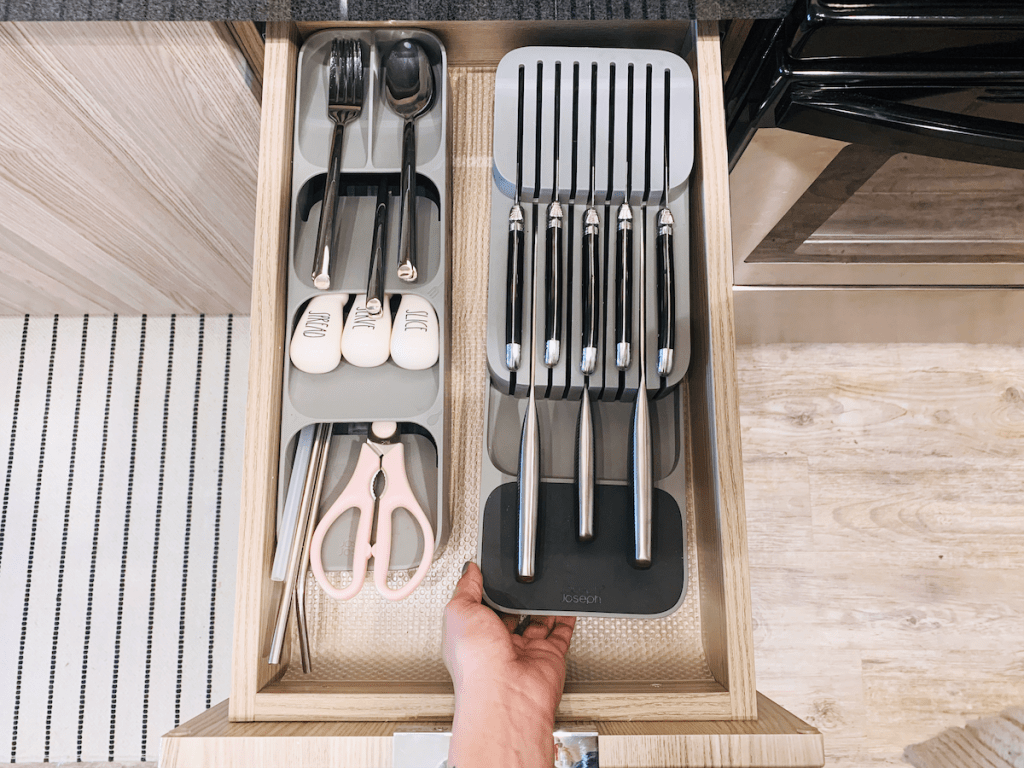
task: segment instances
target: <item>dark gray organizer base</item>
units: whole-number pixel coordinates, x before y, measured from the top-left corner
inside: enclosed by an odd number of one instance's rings
[[[486,602],[497,610],[512,613],[549,614],[580,614],[617,617],[635,615],[653,618],[671,614],[683,600],[686,580],[685,530],[677,502],[665,491],[655,490],[653,510],[653,565],[642,571],[630,565],[633,549],[633,522],[630,489],[624,485],[597,485],[594,541],[582,543],[575,539],[575,486],[570,483],[542,483],[540,487],[536,576],[530,585],[516,581],[518,529],[517,485],[512,481],[493,490],[484,505],[481,548],[481,559]]]

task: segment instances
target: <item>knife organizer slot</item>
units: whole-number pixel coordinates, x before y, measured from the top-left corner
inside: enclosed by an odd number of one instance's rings
[[[633,549],[632,498],[627,480],[631,402],[594,403],[595,463],[594,540],[580,543],[576,539],[576,487],[573,481],[579,403],[567,400],[538,400],[541,487],[537,531],[536,573],[533,583],[521,584],[516,580],[518,544],[516,484],[521,427],[527,401],[495,390],[492,383],[487,387],[485,448],[481,470],[479,560],[484,578],[485,600],[495,609],[510,613],[647,618],[668,617],[684,604],[689,567],[686,518],[689,495],[685,440],[689,427],[684,384],[651,401],[652,471],[654,482],[653,564],[645,571],[630,566]],[[572,596],[590,596],[590,601],[572,601]]]
[[[403,123],[383,101],[381,63],[393,45],[403,39],[413,39],[420,43],[429,57],[437,90],[435,106],[417,120],[417,169],[443,168],[447,153],[447,53],[436,35],[420,30],[398,29],[348,29],[323,31],[309,37],[300,51],[295,106],[294,160],[307,167],[326,169],[329,158],[330,140],[334,125],[327,113],[327,78],[331,42],[336,39],[357,39],[362,43],[364,54],[364,102],[359,118],[345,127],[343,170],[399,170],[401,162],[401,139]]]
[[[651,402],[653,499],[652,567],[642,571],[630,565],[633,542],[632,499],[627,479],[631,403],[621,401],[595,404],[595,463],[594,540],[582,543],[576,540],[575,431],[580,403],[567,400],[539,400],[537,404],[541,439],[541,474],[535,580],[527,585],[516,581],[518,545],[518,504],[516,479],[521,423],[528,402],[488,387],[486,451],[481,474],[480,562],[485,584],[485,599],[496,609],[512,613],[648,618],[668,617],[684,603],[688,570],[686,459],[683,443],[687,426],[683,387],[675,387]]]
[[[392,421],[415,417],[429,411],[438,400],[443,376],[436,365],[423,370],[404,370],[389,358],[384,364],[373,368],[357,367],[344,360],[331,372],[320,374],[312,374],[301,371],[290,365],[287,380],[287,396],[295,410],[309,420],[335,421],[350,420],[379,420]],[[390,303],[384,306],[394,317],[403,294],[390,294]],[[308,302],[303,302],[294,316],[293,329],[298,322]],[[345,313],[347,317],[355,300],[350,296]]]
[[[541,439],[541,474],[547,481],[572,483],[574,475],[576,424],[580,403],[566,400],[544,399],[537,401],[538,417]],[[628,480],[629,442],[619,437],[629,435],[634,404],[624,401],[594,404],[595,454],[595,474],[601,483],[625,485]],[[487,396],[486,443],[489,463],[502,474],[516,477],[520,444],[520,432],[528,400],[507,395],[489,386]],[[656,482],[664,481],[676,471],[682,455],[683,416],[678,387],[650,402],[652,438],[652,473]]]
[[[388,189],[389,217],[386,271],[386,293],[393,293],[432,282],[441,264],[441,218],[440,191],[429,178],[419,173],[417,179],[417,237],[419,277],[417,283],[406,283],[398,280],[395,257],[398,249],[397,219],[400,189],[400,174],[396,173],[344,173],[340,176],[335,249],[338,257],[332,271],[332,286],[351,287],[353,291],[365,292],[378,186],[383,183]],[[292,256],[294,277],[314,295],[320,292],[312,284],[311,266],[327,173],[321,173],[311,178],[302,186],[297,197],[295,240]]]
[[[400,439],[405,449],[407,466],[419,469],[406,473],[411,489],[429,519],[438,527],[437,491],[440,478],[437,463],[438,450],[433,437],[428,431],[414,424],[399,422]],[[354,471],[367,430],[366,423],[335,422],[331,436],[318,519],[329,509],[344,489]],[[358,517],[353,509],[344,513],[331,527],[324,540],[322,554],[325,571],[351,571],[353,550]],[[397,572],[414,569],[421,559],[423,549],[418,527],[410,513],[401,509],[394,515],[393,523],[390,571]],[[405,574],[393,573],[389,580],[391,589],[405,582]],[[294,435],[286,444],[286,453],[293,456],[298,436]],[[367,570],[372,571],[375,565],[372,559]]]
[[[582,309],[582,218],[589,202],[591,93],[593,65],[597,64],[595,203],[600,220],[599,260],[598,365],[589,382],[592,398],[597,401],[634,400],[639,381],[639,334],[645,334],[647,389],[653,394],[675,387],[684,378],[690,355],[689,282],[689,178],[693,160],[693,78],[686,61],[666,51],[533,47],[510,52],[498,66],[495,91],[487,355],[494,388],[521,398],[528,396],[530,350],[535,356],[534,376],[539,398],[579,400],[585,380],[580,368]],[[675,292],[674,367],[667,377],[657,375],[656,214],[663,201],[664,71],[670,72],[670,153],[667,204],[674,217]],[[559,197],[565,211],[561,359],[551,368],[544,366],[545,264],[546,207],[554,197],[553,151],[556,62],[560,64]],[[523,359],[518,371],[508,371],[505,362],[505,325],[507,301],[508,220],[515,193],[518,128],[518,67],[523,66],[525,78],[522,185],[521,200],[525,215],[525,262],[523,286]],[[634,219],[632,300],[633,362],[625,372],[615,367],[615,218],[619,204],[625,200],[628,186]],[[633,82],[633,148],[630,184],[626,158],[629,79],[631,65]],[[640,285],[640,239],[646,251],[646,329],[639,329]],[[534,286],[539,292],[536,310],[537,343],[531,343],[531,306]],[[647,126],[647,69],[651,68],[649,145]],[[531,264],[536,263],[539,275],[535,281]],[[538,98],[542,123],[537,125]]]
[[[399,421],[406,450],[406,470],[415,495],[434,526],[434,560],[442,555],[451,525],[447,507],[447,371],[449,364],[449,337],[447,159],[448,90],[446,49],[434,35],[420,30],[327,30],[310,36],[299,52],[295,100],[287,294],[287,319],[278,468],[277,517],[282,516],[298,431],[310,423],[331,422],[335,425],[320,512],[326,512],[350,474],[369,421]],[[378,188],[387,186],[389,203],[384,288],[393,318],[403,295],[414,294],[428,300],[438,317],[439,362],[425,370],[405,370],[390,359],[378,367],[360,368],[343,359],[330,373],[312,374],[297,369],[288,358],[287,346],[309,300],[324,293],[312,284],[312,265],[323,201],[333,124],[327,116],[327,84],[332,40],[359,39],[364,53],[364,101],[359,117],[344,128],[330,292],[347,292],[346,319],[357,294],[366,293]],[[383,103],[381,63],[392,46],[405,38],[420,42],[430,59],[436,90],[433,106],[416,123],[417,174],[416,185],[418,280],[404,283],[397,275],[399,199],[403,121]],[[418,527],[398,514],[393,539],[392,581],[405,579],[401,571],[417,567],[422,550]],[[327,571],[350,571],[351,556],[345,554],[343,539],[355,540],[347,513],[333,526],[324,543],[324,561]],[[310,576],[308,589],[320,590]]]

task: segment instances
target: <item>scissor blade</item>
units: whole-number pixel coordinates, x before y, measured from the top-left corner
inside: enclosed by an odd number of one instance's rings
[[[376,544],[380,499],[384,492],[386,487],[386,475],[382,468],[376,472],[371,480],[371,496],[374,500],[373,509],[373,518],[371,522],[370,533],[370,545],[372,546]]]
[[[373,516],[370,534],[370,545],[372,546],[376,544],[378,519],[379,505],[379,500],[374,502],[373,512]]]

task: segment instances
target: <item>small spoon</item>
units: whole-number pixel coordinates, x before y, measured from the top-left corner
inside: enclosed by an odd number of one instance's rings
[[[403,132],[399,230],[399,254],[398,277],[405,282],[414,282],[417,278],[416,233],[416,142],[415,121],[433,106],[435,91],[434,77],[428,57],[421,44],[413,40],[402,40],[393,46],[383,62],[384,72],[383,97],[394,113],[405,121]]]

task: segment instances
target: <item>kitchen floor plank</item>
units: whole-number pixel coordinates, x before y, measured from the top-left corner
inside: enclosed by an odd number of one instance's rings
[[[1024,698],[1024,651],[1018,642],[1006,646],[1004,650],[980,653],[972,651],[921,651],[910,648],[865,656],[862,670],[867,716],[867,743],[871,755],[885,756],[895,741],[904,741],[908,745],[932,738],[947,728],[962,726],[967,719],[997,714],[1006,707],[1020,704]]]
[[[1024,566],[1024,524],[1020,515],[1024,504],[1024,491],[1011,478],[1021,478],[1024,464],[1020,459],[987,460],[958,463],[938,457],[926,468],[927,459],[912,460],[918,466],[903,470],[881,465],[876,469],[847,470],[834,463],[812,472],[812,500],[813,536],[816,550],[840,553],[844,561],[890,565],[896,562],[927,569],[944,567],[1009,568]]]
[[[870,471],[898,468],[910,459],[922,458],[929,462],[937,457],[967,460],[990,458],[1021,461],[1024,457],[1024,348],[965,344],[933,345],[920,344],[802,345],[777,344],[741,348],[743,393],[740,406],[745,451],[780,456],[803,455],[818,462],[833,459],[847,467],[864,467]]]
[[[895,344],[887,345],[788,345],[742,346],[737,349],[758,689],[823,732],[829,768],[874,768],[901,764],[904,747],[935,736],[943,729],[1024,701],[1024,602],[1024,497],[1019,484],[1024,456],[1024,349],[998,346]]]

